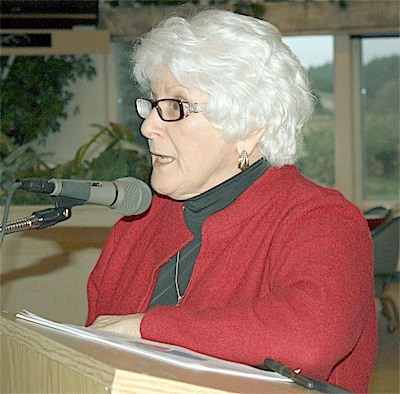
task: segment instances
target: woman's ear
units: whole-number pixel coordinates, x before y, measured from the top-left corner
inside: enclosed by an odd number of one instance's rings
[[[257,152],[257,157],[259,152],[258,149],[256,149],[265,131],[264,127],[254,131],[248,136],[244,139],[241,140],[237,142],[236,146],[237,152],[240,157],[241,153],[245,150],[250,157],[254,151],[256,150]]]

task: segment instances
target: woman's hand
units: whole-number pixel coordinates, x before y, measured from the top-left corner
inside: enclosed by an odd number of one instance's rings
[[[141,338],[140,329],[140,325],[144,314],[133,314],[129,315],[104,315],[98,316],[90,328],[99,329],[103,330],[116,332],[133,336]]]

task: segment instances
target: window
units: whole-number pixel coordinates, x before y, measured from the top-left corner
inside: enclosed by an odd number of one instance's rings
[[[395,37],[361,38],[361,126],[362,148],[362,194],[363,200],[395,200],[399,198],[399,137],[400,133],[399,112],[399,89],[400,37]]]
[[[326,186],[334,186],[335,181],[334,150],[334,78],[333,55],[333,36],[302,36],[300,37],[285,37],[284,41],[296,55],[302,64],[307,70],[309,79],[313,93],[317,99],[316,103],[316,107],[312,118],[304,130],[305,140],[303,157],[299,160],[298,165],[301,172],[309,178],[316,182]]]

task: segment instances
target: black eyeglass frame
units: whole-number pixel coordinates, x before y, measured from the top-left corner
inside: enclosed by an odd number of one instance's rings
[[[188,102],[177,99],[168,98],[157,100],[152,100],[144,97],[140,97],[135,100],[135,106],[137,114],[140,118],[145,120],[150,114],[145,118],[140,115],[138,109],[138,103],[137,105],[138,100],[145,100],[151,104],[151,110],[156,108],[158,114],[161,119],[166,122],[173,122],[181,120],[188,116],[192,113],[196,113],[200,112],[205,109],[199,108],[196,106],[203,106],[203,103],[195,103],[191,104]],[[179,119],[164,119],[162,115],[162,111],[160,107],[159,108],[159,103],[165,101],[173,101],[177,103],[179,107]],[[188,111],[185,116],[184,105],[188,105]]]

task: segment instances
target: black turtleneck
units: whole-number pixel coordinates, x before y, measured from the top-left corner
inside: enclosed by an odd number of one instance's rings
[[[225,208],[238,198],[247,188],[267,170],[269,166],[266,160],[261,159],[244,171],[231,178],[219,185],[199,195],[184,201],[184,217],[186,224],[194,236],[194,239],[185,247],[180,251],[179,270],[179,280],[178,278],[180,292],[183,296],[189,282],[201,245],[201,232],[204,221],[209,216]],[[177,302],[177,296],[175,282],[176,256],[174,256],[168,263],[162,266],[149,308],[159,305],[175,305]]]

